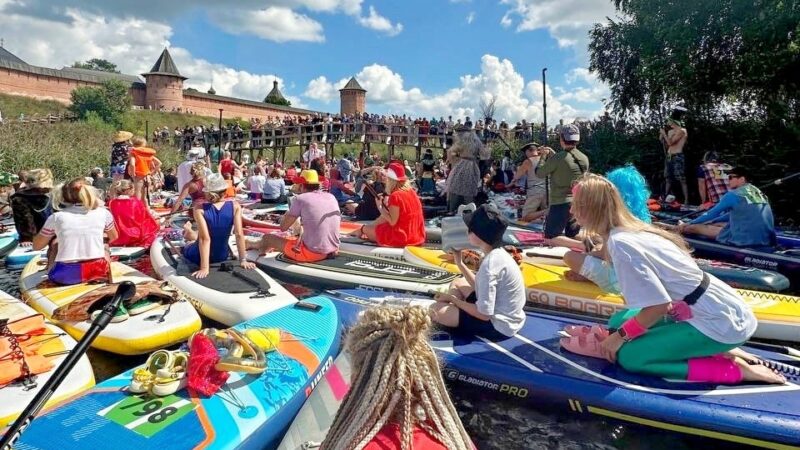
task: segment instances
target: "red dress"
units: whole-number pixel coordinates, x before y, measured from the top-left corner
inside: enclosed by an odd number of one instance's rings
[[[375,231],[378,245],[386,247],[400,247],[421,245],[426,241],[426,236],[423,211],[421,203],[416,193],[410,190],[396,190],[389,195],[388,202],[389,207],[395,206],[399,208],[399,219],[393,227],[387,221],[377,225]]]
[[[160,227],[141,200],[137,198],[125,197],[119,197],[111,200],[108,204],[108,208],[114,218],[115,224],[119,235],[117,239],[110,243],[111,246],[134,247],[150,247],[155,238]]]
[[[401,448],[401,432],[400,427],[396,424],[389,424],[384,426],[364,448],[364,450],[396,450]],[[415,450],[445,450],[447,448],[422,428],[415,426],[413,431],[411,448]]]
[[[226,173],[231,175],[232,178],[234,170],[233,165],[233,161],[230,159],[223,159],[220,163],[220,173],[224,176]]]

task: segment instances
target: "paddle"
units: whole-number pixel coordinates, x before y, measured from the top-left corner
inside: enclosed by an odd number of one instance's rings
[[[186,212],[189,209],[185,208],[180,208],[179,210],[172,212],[164,214],[158,216],[159,219],[162,219],[173,216],[174,215]]]
[[[49,379],[12,425],[8,429],[0,441],[0,447],[4,450],[11,450],[16,442],[35,417],[41,410],[80,359],[84,355],[91,344],[96,338],[108,325],[121,304],[133,297],[136,291],[136,287],[131,281],[125,281],[119,285],[113,297],[105,306],[89,328],[84,336],[76,345],[62,363],[54,372]]]

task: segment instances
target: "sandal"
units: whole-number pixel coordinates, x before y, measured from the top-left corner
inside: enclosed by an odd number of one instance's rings
[[[151,310],[159,307],[161,304],[160,302],[152,301],[146,296],[132,302],[126,306],[129,315],[133,316],[138,315]]]
[[[584,335],[572,336],[568,338],[560,338],[560,345],[566,350],[580,355],[597,358],[604,359],[600,346],[600,344],[608,335],[608,331],[598,326],[593,326],[590,332]]]
[[[161,368],[156,371],[155,378],[151,384],[150,393],[156,396],[165,396],[172,395],[187,386],[188,353],[181,351],[170,352],[173,357],[173,361],[171,366]]]
[[[158,350],[149,356],[144,366],[138,368],[133,371],[132,378],[129,387],[129,391],[136,394],[148,392],[155,380],[158,370],[174,366],[174,357],[173,353],[166,350]]]
[[[111,323],[118,323],[127,320],[130,316],[127,309],[124,304],[120,304],[114,315],[111,320]],[[94,322],[99,315],[102,311],[102,309],[94,310],[90,315],[90,321]]]

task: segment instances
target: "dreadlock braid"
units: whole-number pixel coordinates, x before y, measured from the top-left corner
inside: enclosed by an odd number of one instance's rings
[[[411,450],[414,427],[421,427],[451,450],[471,450],[472,444],[449,398],[436,356],[427,340],[427,332],[431,323],[427,309],[420,307],[397,308],[391,307],[376,307],[366,311],[349,333],[346,346],[351,358],[352,370],[351,388],[345,397],[322,446],[323,450],[361,450],[389,423],[397,424],[401,432],[401,449]]]

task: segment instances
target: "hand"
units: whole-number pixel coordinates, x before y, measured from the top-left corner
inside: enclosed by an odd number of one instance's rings
[[[617,358],[617,353],[621,347],[625,342],[619,333],[616,332],[611,334],[604,340],[600,344],[601,352],[604,358],[610,362],[615,363]]]
[[[201,269],[197,271],[195,271],[192,275],[196,278],[201,279],[207,277],[209,273],[209,269],[205,268],[207,269]]]
[[[462,253],[462,251],[460,250],[455,250],[453,253],[454,262],[458,265],[459,265],[463,264]]]
[[[687,224],[683,222],[679,221],[677,225],[677,229],[678,233],[683,234],[687,226]]]
[[[660,128],[659,131],[659,136],[662,137],[666,137],[666,134],[663,128]]]
[[[552,148],[548,147],[541,147],[540,150],[543,156],[548,157],[554,154],[555,154],[555,152]]]
[[[255,269],[256,265],[252,262],[248,261],[245,259],[241,260],[240,261],[240,267],[247,270],[251,270]]]

